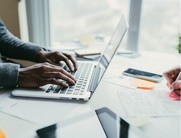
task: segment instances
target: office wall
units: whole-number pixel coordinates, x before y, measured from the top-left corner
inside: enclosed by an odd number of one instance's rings
[[[15,36],[20,37],[19,19],[18,12],[18,2],[21,0],[0,0],[0,16],[5,23],[7,27],[10,31],[10,32],[14,34]]]

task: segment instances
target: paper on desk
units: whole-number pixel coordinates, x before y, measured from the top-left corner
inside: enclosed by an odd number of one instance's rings
[[[156,85],[157,83],[141,79],[131,77],[122,75],[123,76],[111,78],[106,81],[113,83],[114,84],[115,84],[130,88],[135,89],[149,90],[153,89]]]
[[[54,123],[61,120],[65,118],[65,114],[67,114],[79,104],[64,102],[63,102],[59,100],[49,100],[43,99],[45,100],[37,99],[32,99],[28,98],[24,99],[17,98],[19,99],[12,98],[10,99],[6,99],[9,100],[16,102],[16,104],[7,108],[5,108],[1,111],[9,114],[28,121],[39,124],[49,124]]]
[[[0,111],[1,111],[16,104],[16,102],[9,99],[10,94],[8,93],[1,93],[0,96]]]
[[[59,122],[56,123],[61,123],[61,125],[65,125],[72,124],[72,122],[76,121],[74,122],[81,120],[79,119],[84,119],[84,117],[88,117],[86,116],[91,114],[89,113],[91,113],[95,110],[90,107],[92,106],[87,105],[85,106],[81,106],[75,107],[72,111],[68,113],[64,119]],[[46,126],[48,125],[38,125],[37,126],[30,130],[29,130],[20,136],[18,137],[21,138],[37,138],[36,130]],[[51,124],[47,124],[49,125]]]
[[[174,101],[169,99],[168,97],[168,93],[163,91],[147,91],[131,90],[131,89],[127,91],[119,91],[118,93],[120,100],[121,104],[125,110],[128,116],[176,116],[181,114],[180,101]]]

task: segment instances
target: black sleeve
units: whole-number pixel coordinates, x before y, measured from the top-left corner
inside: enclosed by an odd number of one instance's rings
[[[1,55],[6,57],[18,59],[28,60],[36,62],[38,62],[37,52],[41,50],[43,48],[41,47],[31,43],[26,43],[22,41],[9,32],[4,24],[0,18],[0,51]]]

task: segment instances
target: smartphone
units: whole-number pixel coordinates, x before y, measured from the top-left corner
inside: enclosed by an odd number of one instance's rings
[[[141,70],[130,68],[126,69],[128,70],[123,71],[123,74],[129,76],[133,77],[147,80],[155,82],[160,82],[162,79],[163,78],[162,75],[153,73],[152,72],[148,72]]]
[[[76,117],[71,118],[55,124],[41,128],[36,131],[37,135],[41,138],[69,138],[73,137],[84,138],[95,138],[93,137],[100,138],[134,138],[138,138],[142,133],[142,132],[139,128],[132,126],[127,122],[121,118],[116,114],[106,107],[104,107],[91,112],[85,113]]]

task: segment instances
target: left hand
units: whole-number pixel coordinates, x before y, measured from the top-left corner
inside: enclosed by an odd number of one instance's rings
[[[58,65],[60,65],[60,61],[64,61],[70,70],[71,72],[72,70],[72,72],[77,70],[78,67],[77,62],[75,56],[68,54],[56,51],[46,51],[42,50],[38,53],[39,59],[40,57],[40,62],[47,62],[51,64]]]

